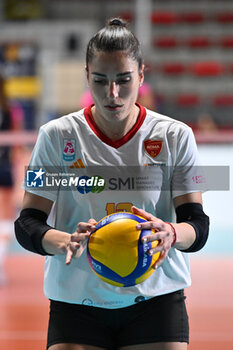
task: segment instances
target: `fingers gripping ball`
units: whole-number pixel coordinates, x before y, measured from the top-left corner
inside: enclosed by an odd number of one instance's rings
[[[159,258],[160,252],[150,257],[147,253],[148,250],[157,246],[158,241],[142,243],[141,238],[146,235],[151,234],[151,230],[136,230],[136,224],[147,221],[143,218],[135,214],[124,212],[109,215],[105,217],[96,224],[96,229],[89,237],[87,248],[87,255],[90,266],[97,276],[107,283],[117,286],[126,287],[132,286],[141,283],[147,279],[154,271],[152,267]]]

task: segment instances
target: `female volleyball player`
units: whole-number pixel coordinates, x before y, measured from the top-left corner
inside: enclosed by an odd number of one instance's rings
[[[199,181],[197,149],[191,129],[182,123],[151,111],[136,103],[139,88],[143,81],[143,62],[138,40],[121,19],[113,19],[89,41],[86,56],[86,73],[94,104],[85,109],[50,122],[42,127],[31,159],[21,214],[15,223],[16,238],[27,249],[46,256],[44,290],[51,303],[47,346],[49,350],[96,350],[106,349],[135,350],[185,350],[188,342],[188,319],[185,306],[184,288],[190,285],[188,253],[201,249],[207,240],[208,230],[208,218],[203,211]],[[143,283],[128,288],[116,287],[103,282],[91,271],[84,251],[87,239],[97,220],[110,213],[130,210],[145,217],[147,221],[137,228],[154,228],[156,233],[147,237],[148,241],[159,240],[160,244],[147,254],[162,253],[156,267],[156,272]],[[154,178],[156,187],[134,190],[129,186],[121,191],[115,182],[102,191],[90,192],[75,185],[70,191],[61,187],[51,188],[42,184],[44,174],[67,169],[72,173],[75,169],[83,170],[90,166],[106,166],[106,172],[126,166],[143,167],[159,175]],[[173,208],[176,212],[176,222],[171,223]],[[51,211],[51,225],[46,224]]]

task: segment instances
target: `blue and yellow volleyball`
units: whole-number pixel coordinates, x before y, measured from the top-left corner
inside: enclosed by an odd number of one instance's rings
[[[159,241],[142,243],[142,237],[151,234],[151,230],[137,230],[135,225],[146,221],[145,219],[132,213],[124,212],[120,212],[109,215],[100,220],[96,225],[96,229],[89,237],[87,247],[87,256],[91,268],[98,277],[105,282],[115,286],[124,287],[129,287],[143,282],[155,272],[153,266],[159,258],[160,252],[151,256],[147,254],[148,250],[157,246]]]

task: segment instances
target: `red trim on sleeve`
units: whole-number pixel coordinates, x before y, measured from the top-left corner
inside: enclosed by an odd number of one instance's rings
[[[146,111],[144,107],[138,104],[136,105],[140,108],[140,112],[137,120],[133,127],[130,129],[128,133],[118,140],[113,140],[104,134],[98,127],[93,118],[91,111],[92,105],[84,109],[84,115],[89,126],[99,139],[105,143],[117,149],[129,141],[136,133],[144,122],[146,115]]]

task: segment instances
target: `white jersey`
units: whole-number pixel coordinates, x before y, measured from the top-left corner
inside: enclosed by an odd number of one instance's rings
[[[114,141],[105,136],[96,125],[91,114],[91,107],[82,110],[51,121],[40,128],[39,136],[31,157],[30,168],[40,170],[49,175],[47,186],[42,187],[37,184],[24,183],[25,190],[54,201],[54,205],[51,215],[51,223],[56,229],[71,233],[75,232],[77,223],[81,221],[87,222],[91,218],[99,220],[106,215],[119,211],[130,211],[130,207],[134,205],[149,212],[165,221],[173,221],[173,198],[186,193],[200,191],[198,181],[193,181],[199,176],[195,169],[198,164],[197,149],[192,130],[183,123],[151,111],[140,106],[140,114],[136,124],[121,140]],[[145,299],[179,290],[191,285],[188,254],[171,247],[167,258],[159,268],[144,282],[132,287],[116,287],[108,284],[99,279],[92,271],[88,262],[86,251],[78,258],[73,260],[69,266],[65,266],[65,255],[46,256],[44,286],[45,295],[50,299],[73,303],[109,308],[125,307],[134,304],[137,297],[141,297]],[[81,183],[58,182],[52,187],[52,178],[54,174],[70,172],[71,176],[75,174],[84,179],[92,178],[84,175],[86,170],[94,168],[94,182],[106,176],[104,189],[100,186],[90,183],[89,189],[83,188]]]

